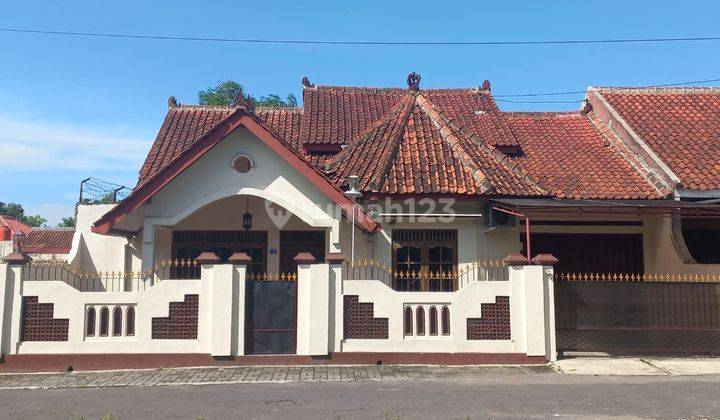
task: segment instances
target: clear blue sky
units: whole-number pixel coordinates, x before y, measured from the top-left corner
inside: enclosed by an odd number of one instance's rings
[[[236,79],[253,95],[294,93],[301,98],[300,79],[306,75],[317,84],[381,86],[403,86],[410,70],[422,73],[422,87],[472,87],[489,78],[495,94],[583,90],[589,85],[643,85],[720,78],[720,42],[660,44],[535,46],[446,46],[442,47],[294,46],[222,44],[195,42],[84,38],[0,33],[0,201],[22,203],[30,213],[40,213],[53,224],[72,212],[79,181],[89,175],[133,187],[138,169],[167,111],[166,98],[172,94],[185,103],[196,102],[197,91],[225,79]],[[283,1],[141,1],[101,2],[88,0],[68,2],[5,2],[0,15],[0,26],[52,30],[201,36],[343,40],[446,41],[718,36],[719,2],[567,1],[540,2],[418,1],[409,2]],[[504,110],[576,110],[577,104],[499,104]],[[582,95],[534,99],[559,100],[582,99]]]

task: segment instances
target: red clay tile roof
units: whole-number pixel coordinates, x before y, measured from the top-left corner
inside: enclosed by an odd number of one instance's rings
[[[387,115],[390,111],[407,93],[407,89],[393,88],[367,88],[320,86],[303,90],[303,113],[301,135],[304,143],[319,144],[347,144],[369,129],[376,121]]]
[[[634,131],[681,180],[683,189],[706,190],[720,189],[720,88],[646,88],[639,89],[617,88],[601,88],[599,92],[630,126]]]
[[[507,119],[522,148],[523,154],[513,159],[519,162],[545,185],[550,186],[553,195],[558,198],[575,199],[656,199],[663,198],[663,194],[643,177],[637,167],[637,163],[630,160],[620,152],[602,130],[592,122],[593,114],[585,115],[578,113],[505,113]]]
[[[366,192],[378,192],[388,194],[432,193],[453,194],[495,194],[530,196],[548,194],[514,164],[506,166],[507,157],[465,128],[456,126],[451,117],[446,115],[421,93],[410,92],[384,117],[379,120],[328,163],[327,168],[333,179],[338,185],[346,185],[347,177],[352,174],[360,175],[359,190]]]
[[[0,227],[5,226],[9,227],[12,235],[17,234],[15,233],[21,232],[27,235],[30,232],[31,228],[25,224],[15,218],[15,217],[7,215],[0,215]]]
[[[187,149],[206,133],[232,113],[236,108],[228,107],[184,106],[170,107],[157,136],[140,171],[136,189],[161,170]]]
[[[670,192],[593,113],[567,115],[509,114],[499,111],[489,91],[484,89],[434,89],[422,90],[313,86],[304,88],[304,109],[255,109],[257,120],[285,143],[296,154],[327,175],[338,188],[345,185],[347,176],[353,173],[361,176],[360,186],[363,190],[383,194],[432,194],[534,196],[553,196],[565,198],[628,199],[666,197]],[[653,98],[646,106],[639,102],[658,95],[607,92],[602,95],[612,98],[622,111],[630,110],[650,118],[647,124],[625,115],[630,124],[644,124],[649,130],[638,130],[651,147],[666,146],[660,155],[688,178],[702,169],[693,159],[702,161],[711,177],[696,176],[697,188],[720,188],[719,140],[718,93],[703,93],[701,100],[682,95],[683,103],[670,106],[675,110],[647,110],[662,100]],[[140,173],[138,187],[161,170],[238,108],[231,107],[179,106],[170,109]],[[678,107],[689,101],[690,110],[677,111]],[[703,114],[703,104],[717,109]],[[699,148],[700,142],[708,146],[704,156]],[[694,135],[694,140],[681,140],[686,135]],[[666,147],[682,141],[681,147]]]
[[[170,107],[161,128],[140,171],[136,189],[161,170],[208,132],[214,127],[223,121],[237,108],[229,107],[186,105]],[[299,140],[300,120],[302,113],[302,109],[288,108],[257,108],[254,113],[266,126],[274,134],[283,139],[297,149]]]
[[[23,244],[23,252],[42,254],[47,253],[60,254],[69,253],[72,247],[72,243],[74,232],[74,228],[33,228],[27,235]]]
[[[304,143],[317,144],[348,144],[370,128],[374,123],[384,116],[408,93],[408,89],[394,88],[376,88],[319,86],[303,90],[304,108],[301,135]],[[455,121],[494,145],[513,146],[517,144],[493,99],[489,91],[480,89],[431,89],[422,91],[428,100],[436,104]]]
[[[255,114],[267,127],[272,132],[278,137],[283,139],[297,150],[300,150],[300,137],[301,121],[303,114],[303,108],[256,108]]]

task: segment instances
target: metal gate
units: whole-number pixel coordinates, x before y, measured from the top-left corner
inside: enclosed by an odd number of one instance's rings
[[[682,275],[572,274],[558,273],[555,284],[557,351],[580,351],[603,352],[616,354],[639,353],[720,354],[720,279],[715,275]]]
[[[245,347],[247,354],[294,354],[296,345],[296,282],[292,280],[247,280],[246,285],[246,310]]]

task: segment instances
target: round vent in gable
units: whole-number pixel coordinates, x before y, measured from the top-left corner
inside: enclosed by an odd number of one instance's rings
[[[237,156],[233,159],[232,165],[235,170],[240,173],[246,173],[250,171],[253,167],[253,163],[251,159],[246,155],[241,154]]]

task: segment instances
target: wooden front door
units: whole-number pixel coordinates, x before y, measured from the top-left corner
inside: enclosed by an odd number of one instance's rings
[[[324,262],[325,250],[325,231],[281,231],[280,236],[280,273],[297,273],[297,265],[294,261],[295,256],[299,253],[304,252],[309,252],[314,256],[317,262]]]

